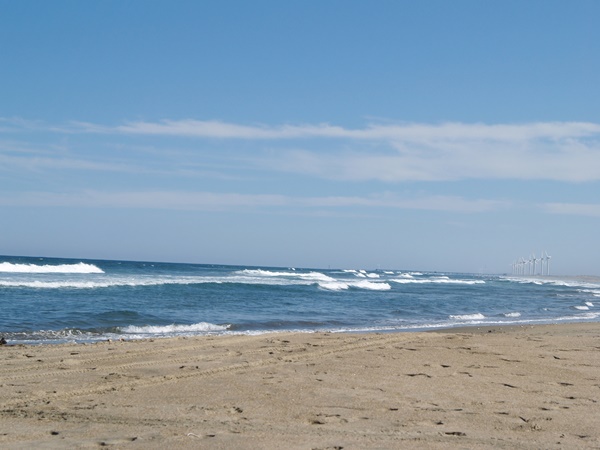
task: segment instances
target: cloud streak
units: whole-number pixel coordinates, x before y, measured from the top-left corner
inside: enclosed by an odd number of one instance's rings
[[[313,210],[330,209],[342,210],[346,208],[371,208],[428,210],[433,211],[477,213],[509,208],[511,204],[507,201],[478,199],[473,200],[455,196],[428,196],[404,197],[389,193],[377,194],[369,196],[345,196],[297,197],[274,194],[254,194],[172,191],[127,191],[115,192],[89,190],[73,193],[25,192],[0,197],[1,206],[67,207],[164,209],[162,210],[211,211],[251,211],[287,208],[294,208],[297,212]]]
[[[600,180],[600,124],[581,122],[557,122],[518,124],[473,124],[457,123],[429,124],[372,124],[363,128],[351,129],[328,124],[267,126],[263,125],[250,126],[217,121],[182,120],[178,121],[167,120],[160,122],[133,122],[103,131],[136,135],[189,137],[198,139],[292,141],[302,148],[302,140],[311,139],[319,141],[320,148],[291,151],[284,149],[270,153],[269,158],[262,156],[262,163],[270,169],[348,181],[378,180],[385,182],[424,181],[450,181],[464,179],[496,179],[551,180],[567,182],[580,182]],[[97,128],[88,126],[87,131],[98,132]],[[343,145],[336,145],[335,141],[343,141]]]
[[[540,206],[544,211],[548,213],[554,214],[573,215],[595,217],[600,217],[600,204],[567,203],[547,203]]]
[[[250,125],[211,120],[165,120],[156,122],[140,121],[111,126],[80,122],[72,122],[64,126],[46,126],[35,121],[3,119],[0,123],[16,132],[42,131],[75,135],[96,135],[114,138],[156,137],[187,139],[186,146],[194,145],[196,152],[182,162],[169,152],[174,141],[158,140],[152,144],[162,148],[165,166],[181,164],[188,166],[201,161],[209,147],[228,148],[226,152],[212,151],[211,156],[224,170],[245,160],[246,167],[280,173],[291,173],[331,180],[355,182],[372,181],[395,183],[420,181],[495,180],[548,180],[562,182],[581,182],[600,181],[600,124],[585,122],[544,122],[517,124],[447,123],[438,124],[408,123],[369,124],[361,128],[348,128],[329,124],[271,125]],[[103,170],[107,167],[95,159],[94,164]],[[41,160],[37,163],[50,165],[51,161]],[[152,164],[150,159],[141,165]],[[94,163],[88,166],[93,171]]]
[[[256,125],[244,125],[212,120],[208,121],[191,120],[166,120],[158,122],[131,122],[112,128],[101,127],[93,124],[78,123],[77,125],[91,132],[113,132],[148,135],[164,135],[186,137],[232,139],[286,139],[309,138],[337,138],[363,140],[377,140],[425,143],[456,141],[490,141],[509,142],[533,140],[552,140],[598,136],[600,132],[600,124],[581,122],[559,122],[516,124],[486,124],[478,123],[472,124],[460,123],[424,124],[413,123],[397,124],[370,124],[364,128],[352,129],[326,124],[282,125],[278,126]]]

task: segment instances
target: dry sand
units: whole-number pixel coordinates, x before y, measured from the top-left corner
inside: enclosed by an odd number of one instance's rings
[[[258,336],[201,337],[76,345],[0,346],[0,448],[94,448],[98,447],[158,449],[171,448],[273,449],[458,448],[600,448],[600,323],[470,329],[430,333],[360,334],[274,334]]]

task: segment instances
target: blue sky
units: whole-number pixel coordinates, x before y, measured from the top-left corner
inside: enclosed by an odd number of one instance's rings
[[[0,1],[0,254],[287,266],[505,272],[516,258],[545,250],[553,256],[553,271],[565,274],[600,274],[598,231],[600,227],[600,27],[599,1],[376,1],[203,1]]]

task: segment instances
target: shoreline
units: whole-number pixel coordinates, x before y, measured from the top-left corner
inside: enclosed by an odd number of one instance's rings
[[[277,333],[253,336],[240,335],[191,337],[102,342],[92,344],[8,345],[0,346],[0,445],[4,448],[96,448],[101,445],[119,448],[299,448],[590,448],[600,446],[600,433],[596,426],[600,392],[600,322],[583,322],[540,325],[478,326],[416,332],[376,333]]]
[[[333,330],[276,330],[247,334],[242,332],[227,334],[207,334],[172,336],[159,335],[140,338],[136,337],[132,338],[123,337],[117,338],[105,338],[94,340],[90,340],[58,342],[52,340],[29,343],[14,341],[8,341],[0,333],[0,348],[12,347],[16,346],[25,347],[78,345],[93,345],[105,342],[142,342],[159,340],[209,338],[222,338],[238,336],[253,337],[294,334],[307,335],[318,333],[336,335],[402,334],[425,333],[469,333],[478,334],[482,333],[530,327],[540,327],[557,325],[586,324],[600,324],[600,320],[591,320],[587,320],[556,322],[548,321],[533,323],[528,322],[517,324],[513,323],[503,324],[496,323],[492,324],[462,325],[404,329],[358,330],[343,331]]]

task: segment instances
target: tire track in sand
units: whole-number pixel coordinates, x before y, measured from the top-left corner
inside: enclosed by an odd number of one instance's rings
[[[393,345],[424,340],[422,336],[418,337],[401,334],[371,336],[367,339],[359,336],[352,336],[339,341],[329,342],[319,347],[307,343],[282,346],[262,347],[234,355],[233,358],[244,358],[242,362],[228,363],[225,357],[217,355],[216,361],[219,365],[215,367],[193,369],[183,373],[174,373],[174,369],[169,369],[168,374],[131,379],[131,375],[126,374],[104,382],[97,380],[100,384],[77,389],[60,391],[53,393],[32,393],[27,399],[15,398],[3,402],[3,412],[7,413],[9,409],[23,405],[27,408],[36,402],[63,399],[74,397],[106,393],[127,389],[134,389],[175,382],[185,379],[209,377],[223,373],[237,372],[255,368],[297,363],[315,358],[362,350],[367,348]],[[92,368],[58,370],[33,374],[23,374],[6,378],[0,378],[0,385],[9,381],[19,381],[43,377],[75,375],[93,371]],[[107,365],[102,369],[115,370],[130,370],[144,366],[165,365],[164,360],[148,360],[146,352],[140,351],[137,356],[144,361],[134,361],[123,364]],[[170,366],[189,362],[192,366],[202,364],[197,359],[190,363],[190,356],[167,360]],[[179,352],[178,347],[169,347],[157,352],[149,352],[155,354]],[[93,362],[99,359],[110,362],[112,357],[94,358]],[[205,348],[205,345],[194,345],[187,348]],[[230,342],[223,342],[223,350],[230,346]],[[284,337],[279,342],[287,343]],[[124,359],[124,355],[114,359]],[[249,339],[246,335],[243,339]]]

